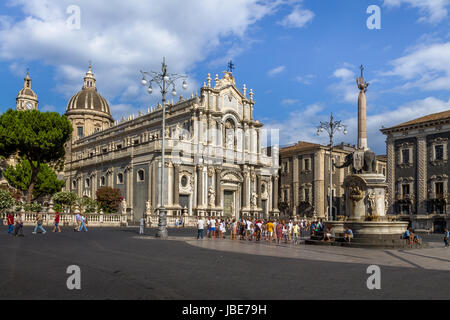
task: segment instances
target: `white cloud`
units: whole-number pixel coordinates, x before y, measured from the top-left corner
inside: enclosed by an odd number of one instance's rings
[[[277,67],[272,69],[268,71],[268,75],[271,76],[277,75],[278,74],[284,71],[285,70],[285,66],[279,66]]]
[[[314,135],[317,127],[320,123],[320,121],[326,121],[327,115],[321,115],[321,113],[324,109],[323,105],[319,104],[313,104],[306,107],[307,108],[293,110],[286,118],[286,120],[266,122],[264,128],[267,129],[278,129],[280,134],[280,145],[284,145],[297,142],[301,140],[310,142],[321,143],[325,143],[323,137],[318,137]]]
[[[408,81],[399,88],[405,89],[418,88],[425,91],[446,90],[450,90],[450,42],[446,43],[434,43],[417,47],[415,50],[404,56],[390,62],[393,67],[391,71],[384,73],[384,75],[391,76],[398,76]]]
[[[315,15],[313,12],[307,9],[304,9],[299,6],[295,6],[295,7],[291,13],[283,18],[282,20],[277,23],[288,28],[302,28],[305,26],[314,19]]]
[[[348,103],[356,103],[358,98],[359,93],[355,81],[356,77],[356,73],[349,68],[354,67],[345,63],[345,67],[340,68],[335,70],[333,74],[334,78],[338,79],[338,82],[333,83],[328,89],[332,92],[342,101]]]
[[[380,108],[370,108],[378,111],[367,115],[367,132],[369,147],[378,154],[385,154],[385,143],[386,137],[379,130],[383,127],[389,127],[424,116],[428,114],[436,113],[450,109],[450,98],[447,102],[433,97],[429,97],[422,100],[411,101],[400,106],[398,108],[387,110]],[[327,121],[329,118],[329,114],[324,113],[324,107],[320,104],[313,104],[304,109],[300,109],[290,112],[286,120],[267,122],[264,128],[280,130],[280,145],[294,143],[300,140],[328,145],[328,135],[316,136],[316,129],[321,121]],[[337,144],[343,141],[356,145],[357,139],[357,115],[355,111],[354,117],[346,117],[342,114],[334,114],[336,120],[342,120],[343,125],[347,125],[348,133],[345,137],[343,134],[337,134],[334,141]]]
[[[55,109],[57,108],[52,105],[44,105],[43,107],[39,107],[40,111],[45,112],[54,112],[58,111]]]
[[[299,102],[299,100],[297,99],[283,99],[281,102],[282,105],[291,105],[298,104]]]
[[[312,74],[307,74],[309,75],[303,76],[300,75],[295,77],[294,81],[295,81],[302,84],[307,85],[311,85],[312,81],[312,80],[316,78],[316,76]]]
[[[450,4],[450,0],[384,0],[384,5],[388,7],[399,7],[404,4],[408,5],[415,8],[419,9],[422,15],[419,19],[419,22],[437,23],[442,21],[447,18],[448,12],[447,8]]]
[[[144,90],[136,90],[135,86],[140,81],[140,69],[155,70],[160,68],[161,59],[164,55],[169,66],[169,72],[189,73],[197,63],[205,60],[210,52],[217,48],[224,39],[241,38],[245,36],[250,26],[264,17],[272,13],[283,3],[279,1],[259,0],[207,1],[182,2],[174,0],[161,1],[157,0],[130,0],[125,2],[118,0],[102,1],[80,0],[75,2],[81,8],[81,30],[71,30],[67,28],[66,21],[70,15],[65,13],[68,6],[74,4],[73,0],[12,0],[10,4],[23,12],[25,18],[16,20],[6,17],[0,17],[0,58],[14,63],[26,63],[30,61],[37,61],[56,68],[57,90],[69,97],[82,87],[82,78],[87,68],[88,61],[92,60],[99,90],[110,101],[115,98],[122,98],[123,93],[129,99],[133,97],[138,100],[147,99]]]

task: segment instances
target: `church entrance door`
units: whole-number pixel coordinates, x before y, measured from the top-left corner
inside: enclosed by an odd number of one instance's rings
[[[234,216],[234,207],[235,209],[234,200],[234,192],[225,190],[224,193],[224,214],[225,216],[230,217]]]

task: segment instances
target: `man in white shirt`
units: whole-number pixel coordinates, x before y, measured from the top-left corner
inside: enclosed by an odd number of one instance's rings
[[[251,242],[252,238],[253,231],[252,226],[253,224],[251,220],[250,219],[246,221],[247,227],[247,236],[248,240],[250,240]]]
[[[205,222],[204,221],[200,216],[197,222],[197,227],[198,231],[197,236],[197,240],[201,239],[199,238],[203,239],[204,235],[204,226]]]
[[[293,227],[293,223],[292,220],[290,220],[288,226],[288,236],[290,242],[291,240],[292,231]]]

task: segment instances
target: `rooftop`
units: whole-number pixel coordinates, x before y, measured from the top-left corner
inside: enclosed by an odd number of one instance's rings
[[[432,114],[431,114],[418,118],[408,121],[392,127],[382,129],[382,131],[387,130],[395,129],[405,127],[421,124],[429,122],[437,121],[446,119],[450,119],[450,110],[449,110],[441,112]]]

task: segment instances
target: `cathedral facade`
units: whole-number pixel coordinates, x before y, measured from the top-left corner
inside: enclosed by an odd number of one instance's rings
[[[262,129],[263,125],[253,118],[254,99],[251,89],[248,97],[245,85],[242,92],[237,88],[232,72],[225,72],[223,78],[216,76],[213,87],[209,76],[199,93],[187,99],[180,97],[178,102],[171,102],[166,107],[166,127],[162,132],[162,106],[160,105],[122,120],[114,121],[107,101],[97,92],[94,74],[90,67],[85,77],[82,90],[71,98],[66,109],[66,114],[74,128],[72,140],[68,143],[65,164],[66,190],[75,192],[79,195],[95,198],[98,187],[107,186],[120,189],[124,199],[121,210],[127,214],[129,221],[137,221],[142,217],[157,217],[162,195],[168,217],[220,216],[230,218],[238,218],[242,216],[265,217],[278,216],[278,154],[272,147],[269,157],[261,146],[265,134]],[[162,194],[160,192],[161,155],[162,133],[166,139],[164,171],[165,179]]]

